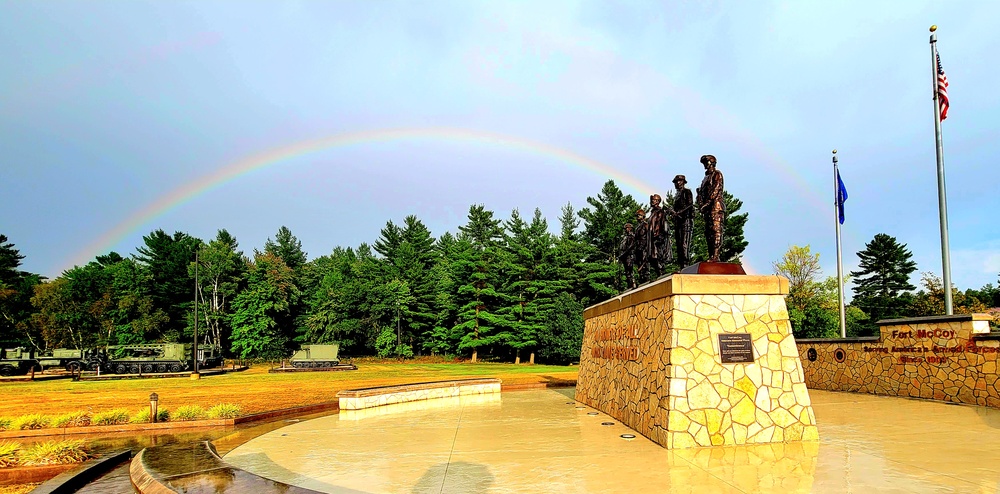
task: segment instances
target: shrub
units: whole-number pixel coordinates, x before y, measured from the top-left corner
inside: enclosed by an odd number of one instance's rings
[[[58,416],[52,419],[51,423],[51,427],[55,427],[59,428],[66,427],[78,427],[89,426],[91,423],[91,417],[89,413],[81,411],[77,412],[73,412]]]
[[[150,412],[149,408],[141,408],[138,412],[131,416],[130,421],[131,423],[135,424],[150,423]]]
[[[139,410],[136,414],[131,417],[130,422],[136,424],[149,423],[150,412],[148,407]],[[157,409],[157,422],[164,422],[169,421],[169,413],[167,409]]]
[[[9,429],[12,421],[12,419],[5,417],[0,417],[0,431],[7,430]]]
[[[49,427],[51,420],[50,418],[39,414],[29,414],[20,416],[12,420],[9,428],[12,430],[18,430],[41,429]]]
[[[212,407],[206,413],[208,419],[232,419],[241,415],[241,407],[237,404],[231,404],[225,403],[223,404],[219,404]]]
[[[21,464],[26,466],[60,464],[81,462],[89,458],[84,442],[80,440],[67,440],[65,441],[49,441],[36,443],[26,448],[21,449],[18,455]]]
[[[186,405],[178,408],[172,415],[173,420],[178,421],[183,421],[198,420],[204,418],[205,412],[202,407],[195,405]]]
[[[123,408],[119,408],[104,412],[97,413],[92,417],[91,422],[94,425],[117,425],[130,423],[129,422],[131,418],[129,411]]]
[[[15,466],[19,463],[17,453],[20,448],[20,443],[9,441],[0,441],[0,468]]]

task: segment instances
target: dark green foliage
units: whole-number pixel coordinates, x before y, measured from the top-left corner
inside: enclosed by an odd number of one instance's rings
[[[294,273],[278,255],[256,252],[254,260],[247,271],[246,288],[236,296],[232,304],[231,323],[232,327],[231,346],[232,352],[241,358],[260,358],[277,359],[287,355],[288,331],[280,326],[281,322],[291,320],[290,308],[298,301],[300,295],[294,279]]]
[[[543,363],[566,364],[579,361],[584,327],[583,314],[584,306],[576,300],[571,294],[564,292],[558,294],[554,299],[552,308],[549,312],[548,324],[545,324],[539,334],[539,357]]]
[[[473,361],[477,360],[480,348],[503,345],[512,339],[509,321],[498,312],[505,304],[505,297],[499,290],[501,253],[498,241],[503,237],[499,221],[493,218],[493,212],[487,210],[481,205],[474,205],[470,207],[467,224],[459,227],[460,233],[453,252],[453,275],[457,283],[456,304],[458,308],[453,331],[462,336],[457,349],[471,351]]]
[[[169,319],[163,336],[169,341],[186,340],[190,332],[188,328],[189,319],[188,315],[192,312],[194,299],[194,279],[189,273],[189,267],[195,260],[195,252],[202,242],[186,233],[175,232],[173,236],[166,234],[161,228],[143,237],[145,246],[137,248],[138,253],[135,257],[150,273],[150,292],[155,306],[163,310]]]
[[[269,238],[265,243],[264,252],[280,258],[290,269],[297,270],[306,263],[307,257],[306,253],[302,250],[301,243],[286,226],[281,226],[276,234],[274,242]]]
[[[916,289],[909,281],[910,276],[917,268],[910,251],[893,237],[881,232],[875,236],[858,255],[860,259],[859,270],[849,273],[854,279],[854,297],[852,304],[866,313],[869,317],[872,324],[881,319],[908,316],[907,309],[912,304],[912,290]]]
[[[590,206],[582,209],[578,213],[584,222],[584,230],[581,238],[595,249],[588,253],[588,260],[614,264],[621,234],[624,230],[624,225],[630,222],[635,224],[637,210],[640,206],[631,196],[623,193],[613,180],[609,180],[604,185],[601,191],[596,198],[588,197],[587,201]]]
[[[232,236],[224,229],[208,244],[181,232],[170,235],[159,229],[149,234],[132,259],[111,252],[44,284],[35,276],[17,272],[21,255],[0,235],[0,339],[35,340],[34,346],[91,348],[96,345],[166,341],[190,341],[196,298],[200,342],[223,345],[237,357],[283,359],[300,343],[340,343],[342,355],[374,355],[407,357],[426,352],[506,361],[535,360],[557,363],[578,361],[583,331],[582,308],[614,296],[620,271],[615,250],[623,223],[633,220],[638,203],[609,181],[578,215],[569,203],[562,209],[555,235],[538,209],[527,220],[516,211],[504,222],[482,204],[470,206],[466,224],[436,238],[416,216],[408,216],[400,223],[387,222],[372,246],[336,247],[329,254],[308,260],[299,240],[284,226],[248,261]],[[735,235],[729,239],[733,258],[745,247],[741,231],[746,215],[730,215]],[[17,293],[28,308],[11,317],[10,306]],[[9,320],[21,321],[15,331]]]
[[[8,238],[0,233],[0,345],[5,347],[22,346],[33,346],[38,348],[37,333],[30,325],[30,321],[33,310],[30,300],[34,293],[34,288],[41,280],[40,276],[22,271],[18,269],[24,256],[15,248],[13,243],[8,243]]]
[[[247,263],[235,238],[226,230],[218,230],[216,238],[200,249],[198,257],[199,263],[197,274],[200,282],[198,295],[199,309],[199,339],[201,343],[217,345],[228,349],[231,330],[230,321],[231,316],[230,307],[233,299],[241,287],[247,267]],[[194,277],[196,273],[193,265],[189,269],[189,275]]]

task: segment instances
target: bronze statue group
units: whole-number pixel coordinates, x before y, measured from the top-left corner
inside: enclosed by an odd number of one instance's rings
[[[637,279],[641,282],[655,279],[663,275],[664,266],[671,263],[684,266],[690,261],[689,252],[696,207],[705,220],[705,234],[708,250],[709,262],[719,262],[723,238],[725,207],[723,199],[723,174],[716,169],[717,161],[713,155],[703,155],[700,160],[705,168],[705,176],[697,192],[697,200],[693,199],[691,190],[686,187],[687,181],[684,175],[674,176],[675,193],[671,205],[662,206],[662,197],[657,194],[651,195],[649,217],[641,207],[636,212],[636,224],[626,223],[619,250],[619,259],[623,266],[627,288],[635,288]]]

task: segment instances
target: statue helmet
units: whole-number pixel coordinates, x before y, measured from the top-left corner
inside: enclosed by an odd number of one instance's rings
[[[712,165],[716,165],[718,163],[717,162],[716,158],[712,155],[703,155],[700,159],[701,164],[705,165],[706,163],[710,161]]]
[[[632,223],[627,223],[623,226],[627,229],[632,229],[633,227]]]
[[[676,184],[678,182],[680,182],[687,183],[685,175],[676,175],[673,180],[672,182]]]

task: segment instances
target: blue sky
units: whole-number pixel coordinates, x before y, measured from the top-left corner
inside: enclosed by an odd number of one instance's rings
[[[1000,2],[349,2],[237,1],[191,2],[29,2],[0,0],[0,229],[25,254],[24,269],[55,277],[118,225],[153,202],[234,162],[310,139],[385,129],[444,127],[504,135],[575,153],[636,177],[653,190],[668,192],[675,173],[699,180],[701,154],[716,154],[727,185],[749,211],[747,264],[762,273],[791,245],[808,245],[820,253],[825,275],[836,274],[830,151],[838,148],[843,178],[850,193],[843,239],[847,270],[854,267],[863,244],[882,231],[909,245],[920,271],[941,272],[933,130],[928,26],[938,23],[941,57],[950,81],[951,112],[944,125],[953,279],[961,289],[997,282],[1000,262],[996,157],[1000,156],[1000,33],[995,28]],[[560,207],[570,201],[579,210],[609,177],[540,153],[464,140],[425,138],[375,141],[302,155],[238,177],[168,210],[99,249],[132,253],[151,229],[181,230],[206,239],[226,227],[249,253],[285,224],[299,237],[310,257],[375,239],[386,221],[417,214],[437,236],[462,224],[470,204],[483,203],[504,219],[516,207],[526,216],[539,206],[555,230]],[[619,184],[642,201],[644,191]]]

